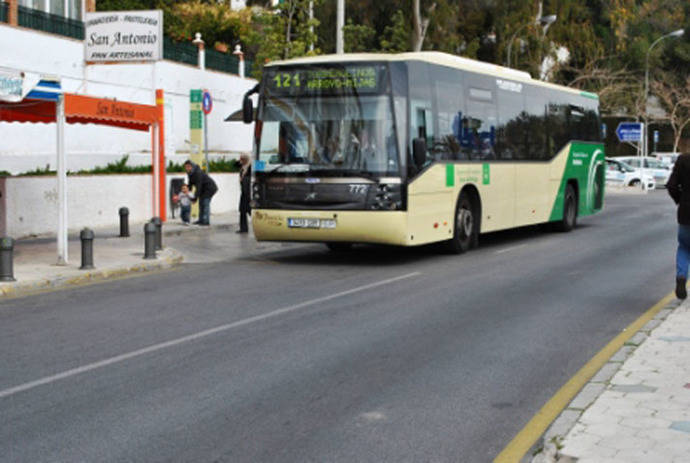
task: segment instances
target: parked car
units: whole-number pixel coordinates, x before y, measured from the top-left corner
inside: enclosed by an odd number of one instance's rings
[[[640,169],[636,169],[625,163],[613,158],[606,158],[606,184],[614,186],[640,186],[641,184],[642,174]],[[653,189],[657,186],[653,176],[645,172],[644,179],[648,189]]]
[[[625,163],[634,168],[640,168],[644,163],[645,173],[653,176],[657,186],[664,188],[671,174],[671,170],[667,165],[663,165],[661,161],[652,157],[647,157],[643,158],[638,156],[632,156],[628,157],[616,157],[615,159]]]
[[[656,159],[660,161],[662,165],[667,166],[672,171],[673,168],[678,157],[682,153],[674,152],[656,152],[652,154]]]

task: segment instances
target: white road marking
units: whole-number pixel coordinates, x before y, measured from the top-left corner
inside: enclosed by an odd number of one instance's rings
[[[523,244],[515,246],[514,246],[496,251],[495,254],[500,254],[514,250],[527,246],[527,244]]]
[[[417,276],[421,272],[415,272],[408,274],[372,283],[330,295],[314,299],[279,309],[268,313],[251,317],[205,330],[200,332],[150,346],[62,372],[54,375],[48,376],[0,391],[0,399],[44,385],[134,358],[209,336],[218,333],[285,314],[309,306],[395,282]]]

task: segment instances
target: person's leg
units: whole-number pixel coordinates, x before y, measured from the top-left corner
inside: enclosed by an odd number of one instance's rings
[[[191,206],[181,206],[180,210],[181,218],[183,222],[188,224],[190,221],[190,216]]]
[[[240,226],[239,231],[244,233],[248,232],[248,226],[247,213],[241,210],[240,215]]]
[[[210,225],[210,206],[211,198],[200,198],[200,209],[199,213],[200,217],[200,224],[205,225]]]
[[[678,245],[676,259],[676,296],[681,299],[685,299],[687,296],[686,285],[688,274],[688,268],[690,261],[690,226],[684,225],[678,225]]]

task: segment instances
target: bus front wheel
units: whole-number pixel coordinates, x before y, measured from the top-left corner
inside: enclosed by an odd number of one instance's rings
[[[469,195],[465,191],[460,195],[456,209],[453,239],[448,241],[448,248],[450,252],[458,254],[468,251],[476,241],[477,237],[477,229],[476,224],[477,219],[475,209]]]

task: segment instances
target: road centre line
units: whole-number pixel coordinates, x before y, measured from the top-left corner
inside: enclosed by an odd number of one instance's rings
[[[389,284],[420,275],[420,271],[407,274],[383,280],[307,301],[286,307],[264,314],[251,317],[234,322],[222,325],[172,340],[152,345],[147,347],[68,370],[54,375],[48,376],[0,391],[0,399],[44,385],[121,362],[147,354],[199,339],[235,328],[244,326],[295,311],[299,309],[345,296]]]
[[[521,461],[524,456],[558,416],[587,383],[608,361],[611,357],[623,347],[625,343],[641,329],[676,296],[672,292],[664,297],[636,320],[629,325],[593,357],[548,400],[545,404],[518,433],[493,461],[493,463],[509,463]]]

